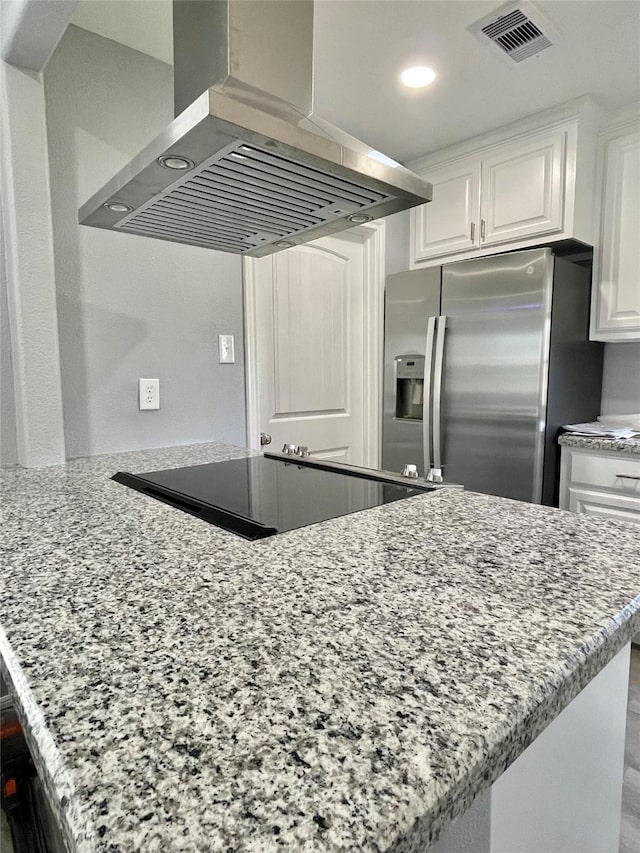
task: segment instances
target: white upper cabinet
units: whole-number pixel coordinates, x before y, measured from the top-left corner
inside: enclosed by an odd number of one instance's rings
[[[564,152],[565,132],[557,131],[525,142],[509,144],[482,158],[481,184],[482,188],[481,223],[481,244],[486,245],[503,243],[535,235],[549,234],[562,231],[563,225],[564,178]]]
[[[411,210],[411,264],[413,268],[493,254],[552,241],[572,238],[593,245],[596,232],[593,198],[597,142],[597,110],[586,97],[429,156],[407,165],[434,183],[433,202]]]
[[[600,246],[595,269],[591,337],[596,340],[613,341],[640,340],[640,129],[606,141],[603,153],[603,198]]]
[[[429,179],[434,185],[434,197],[431,203],[419,207],[412,222],[412,241],[416,260],[423,260],[468,250],[479,245],[480,162],[477,158],[458,162],[453,165],[432,170],[429,174]]]

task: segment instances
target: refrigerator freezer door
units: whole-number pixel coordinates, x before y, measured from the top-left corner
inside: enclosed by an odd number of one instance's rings
[[[420,475],[424,476],[423,419],[429,417],[428,376],[421,396],[416,382],[413,386],[412,399],[415,403],[420,398],[423,418],[415,417],[418,412],[414,406],[398,406],[398,397],[405,392],[404,383],[410,381],[411,361],[418,366],[426,353],[428,318],[440,314],[441,267],[394,274],[387,278],[385,289],[385,333],[382,467],[386,470],[401,471],[405,464],[415,464]],[[430,355],[424,363],[430,364]],[[413,417],[401,417],[408,413]]]
[[[543,447],[546,409],[551,303],[553,280],[553,255],[545,248],[447,265],[443,268],[442,311],[447,317],[442,415],[442,458],[445,480],[463,484],[467,489],[527,501],[540,502],[542,481]]]

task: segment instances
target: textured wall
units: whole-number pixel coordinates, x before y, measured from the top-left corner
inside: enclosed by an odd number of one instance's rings
[[[385,230],[385,274],[388,275],[408,270],[410,262],[410,245],[409,241],[410,229],[410,211],[402,211],[385,218],[386,225]]]
[[[63,397],[67,455],[71,457],[120,450],[214,440],[245,444],[244,384],[241,263],[237,256],[176,244],[77,226],[77,208],[173,119],[172,68],[166,64],[90,32],[70,26],[45,72]],[[137,402],[137,377],[159,377],[161,408],[158,412],[139,412]],[[218,365],[217,336],[220,332],[236,334],[236,365]]]
[[[0,206],[0,239],[2,243],[0,247],[0,466],[11,466],[17,462],[16,426],[16,417],[13,372],[12,366],[10,328],[8,318],[6,258],[3,236],[2,221],[2,209]]]
[[[605,345],[605,349],[601,413],[606,414],[621,414],[640,413],[640,343],[630,342],[628,343],[611,343]]]
[[[2,113],[2,173],[1,188],[3,211],[2,225],[6,265],[7,295],[14,391],[17,457],[20,464],[30,467],[62,463],[65,457],[58,333],[56,315],[56,294],[53,252],[53,235],[44,88],[41,75],[20,69],[3,62],[0,69]]]

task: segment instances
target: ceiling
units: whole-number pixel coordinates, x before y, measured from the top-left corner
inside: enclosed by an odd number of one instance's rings
[[[473,36],[466,27],[502,5],[488,0],[315,0],[315,112],[397,160],[406,161],[579,96],[590,93],[608,111],[640,99],[640,0],[536,0],[533,6],[545,16],[561,37],[558,42],[538,56],[511,66]],[[172,62],[172,21],[170,0],[80,0],[72,22],[167,62]],[[398,83],[398,73],[412,63],[430,65],[439,73],[436,82],[425,90],[408,90]]]

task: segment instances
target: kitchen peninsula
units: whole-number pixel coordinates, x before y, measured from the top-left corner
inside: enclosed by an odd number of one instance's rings
[[[637,530],[628,525],[456,490],[421,496],[250,543],[110,481],[112,473],[175,467],[244,456],[248,451],[212,444],[98,457],[42,469],[3,471],[3,575],[0,652],[32,752],[71,851],[297,851],[424,851],[618,655],[640,629],[640,544]]]

